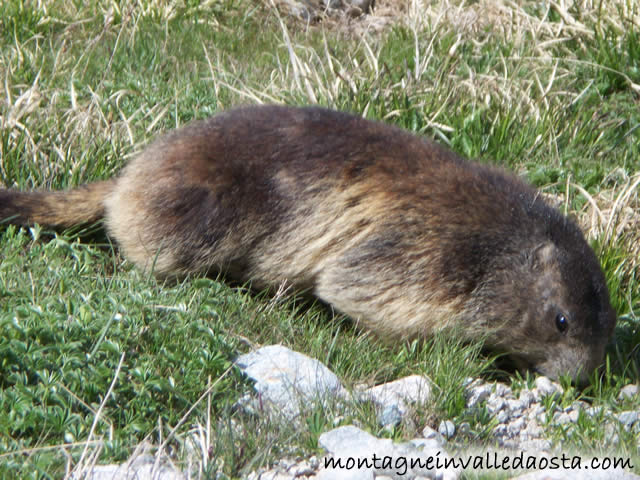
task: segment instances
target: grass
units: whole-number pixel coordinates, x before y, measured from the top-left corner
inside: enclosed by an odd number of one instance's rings
[[[639,381],[640,302],[638,173],[640,169],[640,8],[634,2],[579,0],[565,10],[559,3],[438,1],[380,2],[372,18],[356,20],[331,19],[311,27],[280,13],[267,2],[232,1],[192,2],[110,0],[98,3],[8,0],[0,4],[0,182],[16,188],[61,188],[114,175],[127,159],[158,133],[241,103],[320,104],[361,113],[435,138],[462,154],[512,169],[561,201],[562,207],[579,219],[600,256],[620,320],[604,373],[581,392],[570,388],[560,402],[565,406],[580,398],[615,411],[640,409],[640,400],[616,401],[621,386]],[[442,337],[420,344],[385,345],[356,331],[350,323],[321,307],[296,298],[253,294],[215,279],[191,278],[163,285],[133,269],[104,238],[81,242],[74,231],[61,234],[7,227],[0,234],[0,478],[61,478],[92,464],[126,460],[140,444],[159,446],[181,466],[193,458],[199,478],[238,478],[278,457],[315,454],[320,432],[353,421],[375,434],[404,440],[447,417],[470,422],[475,443],[488,441],[489,417],[464,411],[464,379],[493,372],[489,360],[472,347]],[[282,343],[324,361],[350,388],[363,383],[371,385],[412,373],[428,374],[436,386],[434,403],[416,411],[411,424],[383,432],[368,405],[354,406],[347,415],[334,408],[312,410],[302,426],[267,425],[264,420],[243,416],[232,406],[251,387],[230,365],[237,354],[268,343]],[[629,455],[638,461],[638,437],[621,431],[618,446],[608,443],[602,422],[583,418],[568,430],[549,427],[548,436],[568,449]]]

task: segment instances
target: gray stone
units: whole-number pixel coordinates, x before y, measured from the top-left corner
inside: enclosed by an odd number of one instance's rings
[[[547,396],[558,394],[562,394],[563,391],[560,385],[556,383],[551,381],[548,377],[540,376],[535,379],[535,385],[537,390],[542,397]]]
[[[306,21],[311,21],[315,16],[314,9],[310,6],[304,5],[303,2],[296,0],[278,0],[278,6],[291,15],[299,18]]]
[[[467,377],[462,381],[462,386],[466,388],[471,388],[475,386],[482,384],[482,380],[478,378],[468,377]]]
[[[482,402],[489,398],[491,391],[491,386],[486,384],[482,384],[477,386],[467,389],[466,394],[467,400],[466,404],[468,408],[473,408],[477,406]]]
[[[546,420],[547,413],[545,409],[542,405],[535,403],[529,411],[529,418],[535,419],[536,421],[540,423],[544,423]]]
[[[126,462],[120,465],[113,464],[109,465],[94,466],[77,477],[72,475],[71,479],[96,480],[111,480],[115,479],[122,480],[184,480],[182,473],[170,464],[165,462],[159,462],[156,467],[156,458],[150,455],[144,454],[133,458]]]
[[[366,459],[370,460],[369,466],[359,469],[328,469],[323,471],[323,479],[335,478],[340,479],[372,478],[384,475],[394,478],[413,478],[420,476],[431,479],[440,478],[448,480],[456,480],[460,474],[460,470],[430,470],[418,467],[411,469],[409,465],[405,465],[406,469],[401,472],[395,462],[399,458],[418,458],[425,463],[430,456],[437,456],[441,459],[449,458],[447,453],[439,449],[428,450],[418,449],[413,443],[395,444],[390,439],[379,439],[353,426],[343,426],[322,434],[319,438],[319,444],[337,461],[341,460],[345,462],[347,458]],[[381,468],[375,468],[372,462],[374,453],[378,459],[391,458],[391,468],[382,468],[382,460],[377,460]],[[350,472],[359,471],[363,475],[368,472],[372,476],[341,476],[341,473],[346,471]]]
[[[565,425],[572,422],[571,421],[570,415],[564,412],[556,412],[553,417],[553,423],[557,425]]]
[[[506,401],[507,405],[508,410],[509,409],[511,417],[517,417],[522,416],[523,411],[525,407],[524,406],[519,400],[514,399],[510,399]]]
[[[534,402],[535,404],[535,397],[533,393],[529,390],[525,390],[520,391],[519,400],[524,408],[529,408]]]
[[[507,423],[510,419],[511,418],[510,413],[506,408],[505,410],[501,410],[496,416],[497,420],[502,424],[503,424]]]
[[[637,422],[640,416],[639,412],[635,411],[625,411],[616,415],[616,417],[628,432],[633,425]]]
[[[374,472],[370,470],[360,469],[353,468],[355,469],[321,469],[314,478],[314,480],[375,480]]]
[[[391,443],[391,440],[385,439],[379,439],[364,431],[352,425],[342,426],[320,435],[318,444],[331,454],[345,454],[345,452],[354,450],[363,451],[370,451],[375,447],[379,447],[383,444],[385,451]]]
[[[575,410],[573,410],[566,415],[568,415],[571,422],[576,424],[579,418],[579,411],[574,409]]]
[[[507,428],[506,424],[501,422],[500,424],[496,425],[493,430],[495,436],[499,438],[507,435]]]
[[[273,413],[283,414],[287,419],[293,419],[299,416],[302,407],[316,401],[322,401],[339,396],[345,398],[347,395],[337,376],[319,361],[311,358],[280,345],[274,345],[261,348],[253,352],[240,356],[235,363],[251,378],[255,381],[254,388],[261,397],[261,404],[266,406]]]
[[[390,405],[384,408],[378,417],[378,422],[381,426],[386,427],[395,427],[401,424],[403,417],[402,412],[398,409],[397,405]]]
[[[639,391],[638,385],[634,384],[629,384],[622,388],[619,394],[618,399],[619,400],[630,399],[638,395],[638,389]]]
[[[424,451],[441,450],[443,446],[443,442],[435,438],[417,438],[416,439],[412,439],[409,443],[418,449]]]
[[[435,440],[442,447],[446,442],[445,438],[437,431],[428,426],[425,426],[421,433],[424,439],[431,440]]]
[[[452,438],[455,433],[455,425],[452,421],[448,420],[444,420],[439,424],[438,431],[444,438],[448,439]]]
[[[519,435],[520,431],[524,428],[526,423],[524,418],[519,418],[507,424],[507,433],[510,437],[514,437]]]
[[[500,397],[505,398],[513,398],[513,394],[511,388],[501,383],[497,383],[495,387],[495,394]]]
[[[400,379],[370,388],[361,393],[359,398],[363,400],[372,400],[381,411],[394,405],[403,416],[409,411],[411,404],[423,405],[430,399],[431,389],[427,378],[419,375],[412,375]]]
[[[585,410],[585,413],[590,416],[592,417],[596,417],[600,415],[603,410],[603,407],[599,406],[595,407],[591,407]]]
[[[487,402],[487,409],[491,414],[495,414],[507,406],[506,401],[500,397],[493,397],[493,394]]]
[[[531,437],[540,437],[544,434],[544,430],[537,421],[533,420],[529,420],[527,424],[526,429],[527,434]]]

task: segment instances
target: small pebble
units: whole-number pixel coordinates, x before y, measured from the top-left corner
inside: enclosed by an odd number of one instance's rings
[[[618,400],[630,399],[638,395],[638,385],[634,384],[629,384],[622,388],[618,396]]]
[[[556,412],[553,417],[553,423],[559,425],[564,425],[572,422],[571,421],[570,415],[564,412]]]
[[[553,395],[557,393],[562,393],[561,387],[557,384],[551,381],[548,377],[542,376],[536,378],[535,382],[536,388],[542,396],[546,396]]]
[[[522,390],[519,396],[519,400],[525,408],[529,408],[535,401],[535,397],[531,391],[529,390]]]
[[[508,410],[501,410],[496,416],[497,420],[502,424],[507,423],[510,418],[510,415]]]
[[[506,407],[507,404],[505,400],[500,397],[495,396],[492,394],[487,402],[487,409],[490,413],[494,414],[499,411]]]
[[[514,437],[518,435],[525,425],[525,421],[523,418],[519,418],[507,424],[507,432],[510,437]]]
[[[472,408],[484,401],[490,396],[491,392],[491,387],[488,385],[480,385],[467,390],[467,407]]]
[[[425,426],[421,433],[422,433],[423,438],[429,440],[435,440],[438,444],[442,446],[445,442],[445,438],[437,431],[428,426]]]
[[[455,433],[455,426],[453,422],[449,420],[444,420],[446,421],[443,421],[439,424],[438,431],[444,438],[448,439],[452,438]]]
[[[511,388],[506,386],[506,385],[499,383],[497,383],[495,389],[495,393],[500,397],[506,398],[507,397],[512,396],[512,392]]]
[[[625,411],[616,415],[616,417],[624,427],[628,431],[633,425],[633,424],[637,422],[640,416],[640,414],[636,411]]]
[[[602,407],[600,406],[596,406],[598,407],[591,407],[586,409],[585,412],[588,415],[592,417],[595,417],[600,415],[602,411]]]
[[[381,413],[378,418],[378,421],[381,426],[387,428],[392,428],[397,426],[401,424],[403,418],[402,414],[396,405],[392,404],[383,409]]]
[[[524,405],[518,400],[514,399],[510,399],[508,400],[507,401],[507,405],[509,409],[512,413],[512,416],[519,416],[521,415],[523,410],[524,410]]]

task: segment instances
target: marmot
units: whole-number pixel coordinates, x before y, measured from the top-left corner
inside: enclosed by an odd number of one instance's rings
[[[381,337],[420,337],[452,325],[469,340],[484,338],[486,346],[508,354],[519,368],[529,368],[553,378],[566,374],[583,381],[602,362],[606,344],[617,322],[598,260],[575,223],[548,205],[533,188],[503,170],[470,162],[437,144],[400,129],[344,113],[315,107],[253,106],[228,111],[168,133],[149,146],[125,167],[118,178],[86,185],[67,192],[22,192],[0,189],[0,218],[21,225],[35,223],[63,228],[104,218],[107,234],[114,238],[128,259],[161,277],[215,271],[262,289],[287,282],[320,298]]]

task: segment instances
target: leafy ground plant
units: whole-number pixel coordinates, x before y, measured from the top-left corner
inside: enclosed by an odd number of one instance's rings
[[[620,320],[616,340],[609,350],[605,371],[584,390],[567,389],[562,405],[581,399],[613,411],[640,408],[640,400],[616,401],[620,386],[638,381],[639,239],[638,173],[640,169],[640,10],[634,2],[619,0],[536,3],[526,2],[441,0],[432,2],[379,0],[373,13],[358,19],[327,18],[312,25],[288,15],[271,1],[174,2],[169,0],[84,2],[6,0],[0,4],[0,70],[2,77],[0,108],[0,182],[14,188],[61,188],[113,176],[127,159],[158,133],[233,106],[249,103],[319,104],[355,112],[433,137],[464,155],[505,166],[533,182],[583,225],[601,258]],[[0,234],[0,476],[8,478],[59,478],[84,471],[93,463],[122,461],[142,446],[169,454],[182,468],[192,468],[200,478],[239,478],[281,456],[317,454],[317,435],[333,426],[354,421],[375,434],[403,440],[447,417],[470,422],[475,443],[489,442],[490,417],[464,413],[465,378],[496,373],[490,358],[480,354],[479,347],[440,338],[421,343],[386,345],[357,331],[350,322],[307,300],[270,292],[261,294],[211,278],[188,278],[164,285],[132,268],[99,232],[54,232],[6,227]],[[382,432],[368,406],[357,406],[347,419],[332,409],[312,411],[301,430],[239,415],[233,404],[251,387],[231,365],[235,356],[255,346],[280,342],[325,362],[350,387],[376,384],[414,372],[429,376],[437,387],[434,403],[415,413],[414,427]],[[615,445],[601,423],[581,419],[571,431],[550,429],[549,436],[569,448],[638,456],[637,436],[621,432]],[[501,376],[516,387],[529,379]]]

